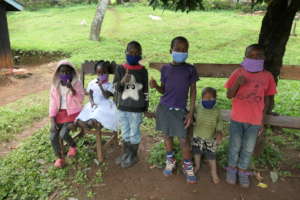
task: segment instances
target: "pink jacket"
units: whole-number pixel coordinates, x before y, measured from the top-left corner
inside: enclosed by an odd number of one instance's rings
[[[84,98],[84,90],[82,84],[80,80],[78,80],[78,75],[77,75],[74,67],[70,62],[66,61],[62,61],[58,63],[57,68],[55,74],[53,78],[53,81],[50,92],[50,96],[49,115],[51,117],[55,117],[57,114],[60,108],[61,102],[60,92],[59,88],[60,82],[58,78],[58,71],[60,66],[63,65],[67,65],[71,66],[74,70],[75,74],[73,76],[72,85],[76,92],[76,95],[73,95],[71,91],[68,92],[67,97],[67,114],[70,115],[80,112],[82,109],[83,102]]]

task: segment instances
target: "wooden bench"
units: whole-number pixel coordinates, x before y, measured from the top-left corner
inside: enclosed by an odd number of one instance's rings
[[[108,147],[113,144],[118,145],[118,132],[112,131],[114,132],[106,131],[102,131],[103,127],[99,128],[101,129],[84,130],[83,132],[86,134],[92,134],[96,135],[96,141],[97,157],[99,161],[99,162],[103,162],[104,158],[103,151]],[[99,61],[86,61],[81,65],[81,69],[80,78],[84,87],[85,79],[85,75],[90,74],[90,75],[94,75],[95,73],[95,64]],[[110,136],[110,138],[103,146],[102,144],[102,136]],[[110,69],[109,67],[109,72],[110,74],[114,74],[114,71],[116,66],[114,63]],[[88,95],[88,92],[85,93]]]
[[[206,77],[225,78],[229,77],[232,72],[240,66],[239,64],[213,64],[197,63],[193,65],[195,66],[200,77]],[[300,129],[300,117],[282,116],[267,115],[266,124],[269,125],[283,128]],[[281,73],[279,77],[280,79],[295,80],[300,80],[300,66],[288,65],[282,67]],[[230,121],[230,110],[221,110],[222,119],[226,121]],[[167,63],[150,63],[150,68],[160,70],[162,66]]]

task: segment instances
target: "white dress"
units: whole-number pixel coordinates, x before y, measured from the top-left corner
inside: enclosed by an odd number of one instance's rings
[[[93,108],[92,108],[90,102],[86,104],[76,119],[78,119],[82,121],[87,121],[91,119],[94,119],[98,121],[105,128],[114,131],[116,131],[118,126],[117,113],[117,109],[115,104],[112,99],[106,99],[103,95],[101,90],[99,86],[96,82],[97,82],[97,79],[91,81],[88,85],[87,91],[93,90],[93,97],[94,103],[98,106]],[[105,90],[109,91],[113,93],[113,84],[108,82],[102,85],[104,90]]]

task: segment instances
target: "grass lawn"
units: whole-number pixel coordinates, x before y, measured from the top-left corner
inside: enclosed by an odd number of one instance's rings
[[[11,41],[13,49],[51,51],[60,51],[72,54],[70,60],[79,67],[84,60],[95,59],[115,60],[119,63],[124,61],[124,52],[126,44],[132,40],[139,40],[143,47],[144,60],[146,64],[153,61],[158,62],[170,62],[169,47],[170,40],[177,35],[184,35],[189,39],[191,48],[189,62],[226,63],[238,63],[242,60],[245,47],[250,44],[257,42],[262,16],[243,15],[236,11],[200,12],[193,12],[186,14],[152,9],[138,4],[125,5],[110,7],[105,17],[101,42],[93,42],[88,40],[89,30],[89,25],[94,15],[96,5],[79,5],[71,7],[46,9],[33,12],[26,11],[17,13],[10,13],[8,17]],[[19,149],[9,154],[6,158],[0,159],[0,198],[17,199],[44,199],[58,187],[62,186],[63,181],[75,171],[72,166],[62,170],[53,170],[52,163],[54,158],[48,137],[48,126],[40,130]],[[48,99],[48,91],[39,94],[28,96],[14,103],[0,107],[0,128],[4,130],[0,134],[0,142],[7,139],[24,128],[24,124],[30,125],[33,121],[47,115]],[[279,82],[275,111],[285,115],[300,116],[300,95],[299,91],[300,81],[283,81]],[[95,155],[83,144],[85,140],[81,140],[79,145],[83,154],[78,156],[79,164],[74,166],[77,170],[74,181],[79,184],[84,184],[86,173],[84,169],[88,167]],[[198,84],[199,90],[206,86],[212,86],[218,89],[219,95],[219,105],[223,108],[230,108],[230,103],[225,97],[225,90],[223,86],[226,79],[203,78]],[[287,47],[286,55],[284,60],[285,64],[300,64],[300,50],[299,46],[300,38],[291,37]],[[277,138],[277,142],[286,145],[295,144],[299,149],[300,132],[293,130],[285,133],[291,139]],[[154,110],[159,100],[159,94],[151,89],[150,94],[150,108]],[[162,17],[162,21],[153,21],[147,15],[157,15]],[[144,126],[153,131],[153,121],[146,120]],[[149,74],[159,80],[159,73],[151,69]],[[90,143],[95,138],[86,138]],[[85,20],[88,25],[80,25]],[[26,108],[20,106],[27,104]],[[296,31],[300,32],[299,26]]]

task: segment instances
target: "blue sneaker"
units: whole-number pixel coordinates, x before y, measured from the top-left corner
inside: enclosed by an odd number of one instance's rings
[[[168,176],[172,175],[174,170],[176,166],[176,160],[173,158],[170,158],[166,159],[166,166],[163,172],[164,175],[167,176]]]
[[[183,173],[185,174],[187,183],[191,184],[195,184],[197,183],[197,179],[194,172],[193,165],[185,165],[184,163],[183,168]]]

